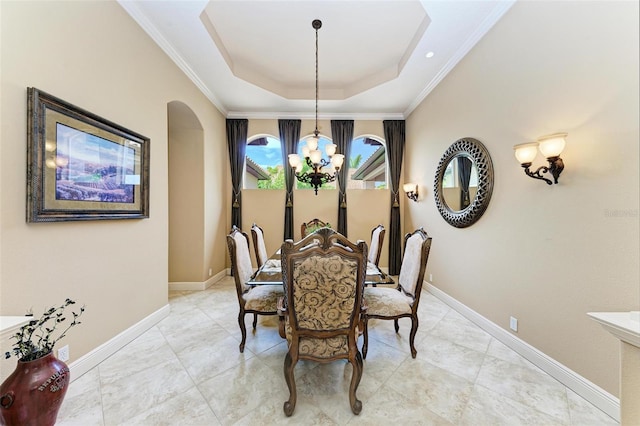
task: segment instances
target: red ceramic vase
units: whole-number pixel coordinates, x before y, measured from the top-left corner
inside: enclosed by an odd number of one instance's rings
[[[11,426],[15,425],[26,426],[47,426],[54,425],[69,384],[70,374],[68,366],[56,358],[52,352],[47,355],[32,361],[18,361],[15,371],[0,385],[0,424]]]

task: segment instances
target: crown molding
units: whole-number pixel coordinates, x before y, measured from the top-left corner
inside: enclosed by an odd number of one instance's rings
[[[240,118],[251,119],[291,119],[314,120],[315,116],[313,112],[253,112],[229,111],[225,118],[236,119]],[[355,114],[349,113],[322,113],[318,115],[318,120],[346,120],[371,121],[394,120],[404,120],[405,116],[401,113],[359,113]]]
[[[134,2],[123,0],[117,0],[118,4],[129,14],[175,63],[196,86],[211,102],[224,116],[227,112],[223,105],[198,76],[196,72],[192,69],[176,50],[171,43],[169,43],[159,30],[148,20],[146,16],[138,7]]]
[[[478,27],[467,39],[445,65],[427,85],[407,108],[404,112],[405,117],[409,116],[431,92],[448,74],[458,63],[486,34],[502,17],[513,5],[518,0],[506,0],[498,3],[491,13],[486,17]]]

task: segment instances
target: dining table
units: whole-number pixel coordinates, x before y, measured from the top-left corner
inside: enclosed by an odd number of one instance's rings
[[[281,253],[279,248],[250,278],[246,283],[248,286],[269,285],[283,285],[283,279],[281,265]],[[376,265],[367,261],[367,268],[364,282],[365,286],[375,286],[385,284],[396,284],[392,277],[385,273]]]

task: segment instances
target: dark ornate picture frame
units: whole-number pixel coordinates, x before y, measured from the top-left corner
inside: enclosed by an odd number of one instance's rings
[[[461,138],[452,144],[444,153],[438,165],[434,181],[434,196],[438,210],[443,218],[452,226],[462,228],[472,225],[481,217],[487,208],[492,194],[494,178],[494,173],[492,161],[488,151],[481,142],[473,138]],[[477,169],[478,183],[477,191],[473,199],[467,207],[459,211],[452,210],[445,202],[442,185],[446,169],[451,160],[460,155],[470,158]]]
[[[149,218],[149,165],[150,139],[30,86],[27,90],[28,109],[27,150],[27,222],[43,222]]]

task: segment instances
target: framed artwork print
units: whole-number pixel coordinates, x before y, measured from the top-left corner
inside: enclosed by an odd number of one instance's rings
[[[149,161],[150,139],[37,89],[28,87],[27,208],[27,222],[43,222],[118,219],[137,219],[149,217]]]

